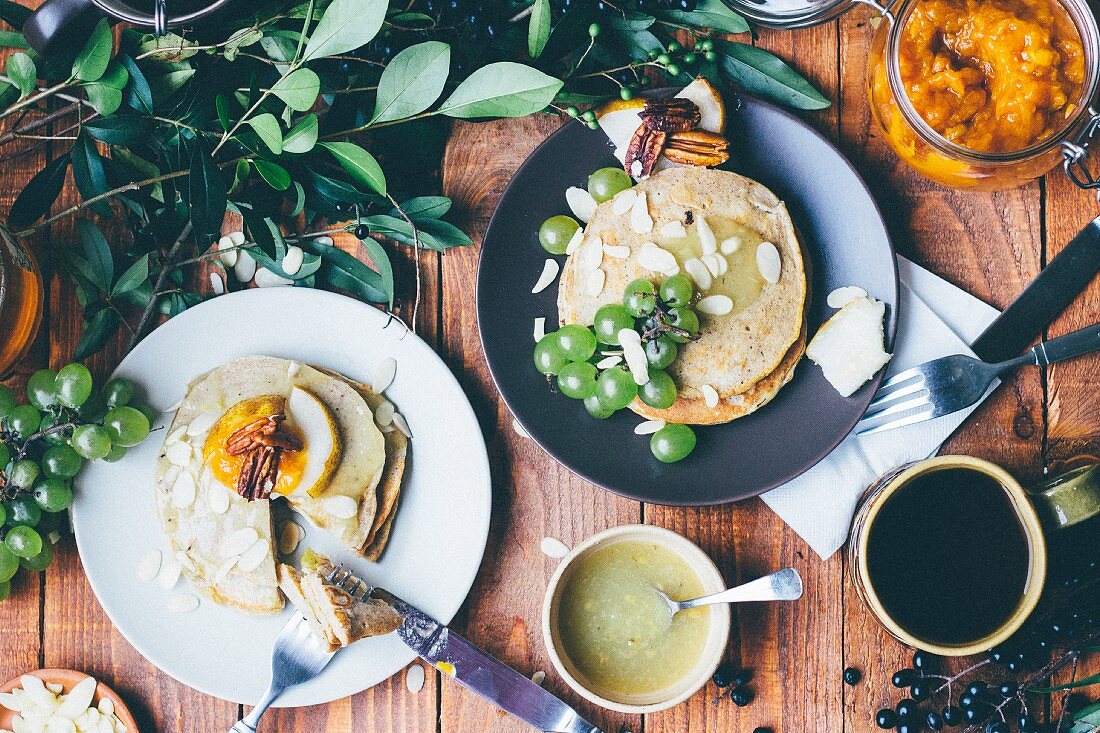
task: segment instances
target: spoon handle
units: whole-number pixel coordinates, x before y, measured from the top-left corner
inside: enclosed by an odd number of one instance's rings
[[[771,574],[713,595],[682,602],[679,606],[683,609],[720,603],[753,602],[785,600],[796,600],[803,595],[803,587],[801,577],[794,568],[786,568]]]

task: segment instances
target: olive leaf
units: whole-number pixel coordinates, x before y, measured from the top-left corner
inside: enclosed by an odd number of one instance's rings
[[[70,160],[67,153],[46,164],[28,183],[22,190],[12,206],[9,216],[9,224],[13,227],[21,227],[31,224],[46,214],[58,196],[64,183],[66,171]]]
[[[716,49],[720,51],[721,65],[726,76],[746,90],[776,102],[801,109],[821,109],[829,106],[830,102],[805,79],[780,59],[769,52],[754,46],[715,40]]]
[[[129,82],[126,88],[126,101],[129,106],[139,112],[149,114],[153,113],[154,103],[151,88],[144,74],[131,56],[124,54],[120,54],[117,59],[128,72]]]
[[[385,195],[387,189],[384,174],[374,157],[368,152],[354,143],[346,142],[320,142],[320,146],[326,148],[354,181],[378,193]]]
[[[321,262],[317,275],[331,287],[347,291],[368,302],[377,303],[390,303],[393,296],[392,288],[387,291],[385,282],[381,275],[353,256],[335,247],[308,240],[299,244],[305,251],[320,257]]]
[[[116,146],[134,146],[147,141],[151,126],[146,118],[134,116],[112,116],[98,118],[85,123],[82,128],[94,138],[109,145]]]
[[[112,252],[103,234],[93,222],[87,219],[78,219],[77,224],[79,233],[83,246],[84,258],[89,268],[85,274],[94,286],[104,293],[109,292],[114,278],[114,265]]]
[[[273,188],[277,190],[287,190],[291,184],[291,178],[289,172],[281,166],[272,162],[256,158],[253,162],[259,175]]]
[[[145,254],[136,261],[120,276],[111,289],[110,294],[112,298],[120,296],[130,292],[141,286],[149,277],[149,255]]]
[[[283,101],[287,106],[296,111],[308,111],[316,100],[320,89],[320,80],[316,73],[306,68],[300,68],[280,78],[270,89],[271,93]]]
[[[85,200],[89,199],[104,193],[109,189],[102,159],[90,135],[82,130],[78,135],[70,152],[74,181],[79,192]],[[106,201],[100,201],[92,207],[100,216],[111,216],[111,210]]]
[[[512,62],[496,62],[479,68],[460,84],[437,111],[447,116],[466,119],[489,117],[518,117],[540,111],[553,101],[554,97],[563,85],[562,81],[526,65]]]
[[[37,70],[34,62],[28,54],[18,52],[11,55],[7,61],[5,72],[8,77],[20,91],[20,98],[25,97],[35,90],[37,79]]]
[[[226,190],[220,171],[211,158],[200,138],[194,138],[187,143],[191,159],[188,180],[188,202],[191,221],[195,234],[201,238],[203,234],[211,240],[218,234],[227,207]]]
[[[536,0],[531,7],[531,12],[528,31],[528,53],[532,59],[538,58],[542,53],[550,37],[552,21],[549,0]]]
[[[660,10],[656,12],[660,18],[696,27],[709,28],[726,33],[734,34],[748,32],[749,28],[748,23],[738,14],[732,10],[721,0],[700,0],[694,10],[689,12],[672,10]]]
[[[411,218],[441,218],[450,210],[452,203],[450,198],[443,196],[424,196],[410,199],[401,203],[401,210]],[[392,216],[399,216],[399,212],[395,208]]]
[[[286,134],[282,140],[282,151],[288,153],[306,153],[313,149],[318,139],[318,117],[314,114],[309,114],[299,120]]]
[[[1030,691],[1039,694],[1049,694],[1054,692],[1075,689],[1100,684],[1100,672],[1078,680],[1048,687],[1038,688],[1030,688]]]
[[[386,251],[379,242],[369,236],[361,240],[369,258],[380,276],[383,290],[390,296],[386,304],[392,310],[395,290],[393,268]]]
[[[410,117],[423,111],[433,104],[441,95],[449,75],[450,59],[450,45],[436,41],[429,41],[409,47],[397,54],[385,68],[379,81],[375,106],[371,121],[373,123]]]
[[[244,122],[251,127],[266,146],[276,155],[282,153],[282,131],[277,119],[272,113],[264,113],[248,119]]]
[[[342,54],[360,47],[372,40],[381,28],[388,6],[387,0],[333,0],[322,16],[307,43],[303,55],[303,61]]]
[[[1072,714],[1072,720],[1074,724],[1068,731],[1068,733],[1095,733],[1100,726],[1100,700],[1084,707]]]
[[[72,67],[72,75],[77,79],[85,82],[98,80],[106,71],[114,49],[114,43],[109,24],[105,18],[97,23],[89,38],[76,58]]]
[[[85,328],[77,345],[74,350],[73,357],[74,361],[81,361],[103,348],[111,337],[118,329],[120,322],[120,318],[117,312],[110,308],[99,308],[85,323]]]

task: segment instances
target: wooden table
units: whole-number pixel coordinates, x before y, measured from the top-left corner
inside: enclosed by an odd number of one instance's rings
[[[552,671],[540,634],[540,602],[554,563],[538,549],[544,535],[575,543],[605,527],[640,521],[666,526],[698,542],[717,561],[731,582],[792,564],[803,575],[807,593],[800,603],[751,607],[738,611],[728,658],[755,671],[756,702],[745,709],[717,700],[712,686],[677,708],[640,719],[578,705],[607,731],[731,733],[768,725],[778,733],[872,731],[874,711],[900,699],[887,680],[911,653],[886,635],[865,612],[853,589],[841,554],[823,562],[757,499],[723,507],[678,509],[642,504],[612,496],[575,477],[518,434],[488,374],[473,318],[477,245],[425,260],[426,307],[421,307],[420,333],[436,346],[463,384],[480,418],[488,442],[494,480],[494,512],[486,558],[469,600],[454,624],[477,643],[525,673],[547,670],[546,686],[575,704],[579,702]],[[859,6],[834,23],[795,32],[760,31],[759,44],[789,59],[836,103],[806,118],[841,146],[869,182],[892,228],[898,251],[995,306],[1004,307],[1100,208],[1058,173],[1016,190],[991,194],[953,192],[919,178],[890,154],[869,114],[865,88],[865,60],[872,35],[871,12]],[[20,573],[11,598],[0,606],[0,680],[36,667],[73,667],[105,679],[129,701],[145,730],[215,733],[228,729],[243,712],[237,705],[204,696],[172,680],[140,657],[111,625],[88,586],[71,538],[63,539],[58,560],[43,576]],[[1040,372],[1030,368],[1003,386],[945,446],[945,451],[977,455],[1003,464],[1027,482],[1100,449],[1100,359],[1084,358]],[[429,671],[427,685],[417,694],[407,691],[403,673],[364,693],[325,706],[269,713],[261,730],[288,733],[371,731],[403,733],[527,733],[525,726]],[[547,115],[516,121],[455,125],[442,170],[442,188],[454,199],[461,225],[478,241],[506,183],[527,154],[562,121]],[[41,338],[13,381],[20,384],[37,368],[66,363],[79,336],[80,320],[70,284],[54,275]],[[1096,283],[1048,330],[1051,336],[1089,324],[1100,314],[1100,283]],[[6,211],[25,180],[45,162],[41,153],[20,158],[18,174],[6,177],[0,210]],[[56,225],[38,246],[40,253],[78,241],[72,220]],[[121,344],[90,360],[100,378],[121,358]],[[849,665],[862,669],[865,679],[853,688],[842,684],[841,671]],[[70,183],[57,206],[74,202],[77,194]]]

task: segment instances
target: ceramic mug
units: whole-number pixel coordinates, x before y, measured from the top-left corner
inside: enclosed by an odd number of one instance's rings
[[[965,456],[941,456],[904,465],[885,474],[867,489],[854,519],[849,539],[848,556],[850,570],[858,593],[877,620],[895,637],[907,645],[945,656],[965,656],[984,652],[1008,639],[1021,627],[1038,604],[1046,578],[1048,540],[1054,532],[1079,524],[1100,514],[1100,466],[1082,467],[1027,491],[1013,476],[997,465],[981,459]],[[882,507],[902,488],[918,477],[942,470],[959,468],[971,470],[993,479],[1004,491],[1026,539],[1028,564],[1027,575],[1020,599],[1006,620],[983,636],[965,643],[947,644],[920,638],[906,629],[891,616],[870,579],[868,548],[871,530]]]

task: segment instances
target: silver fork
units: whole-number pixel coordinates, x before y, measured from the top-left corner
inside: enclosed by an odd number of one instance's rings
[[[261,701],[241,720],[232,727],[229,733],[255,733],[261,717],[271,704],[288,688],[310,680],[322,671],[334,655],[316,638],[304,616],[296,612],[276,638],[272,654],[272,672],[271,681]]]
[[[962,410],[978,402],[995,379],[1008,371],[1027,365],[1047,365],[1100,350],[1100,323],[1038,344],[1020,357],[1002,362],[990,364],[966,355],[952,355],[933,360],[901,372],[882,383],[859,425],[858,434],[865,435],[921,422]]]
[[[774,573],[712,595],[681,601],[674,601],[661,591],[655,590],[667,604],[673,616],[680,611],[701,606],[723,603],[778,601],[798,600],[803,595],[803,584],[799,573],[793,568],[786,568]]]

